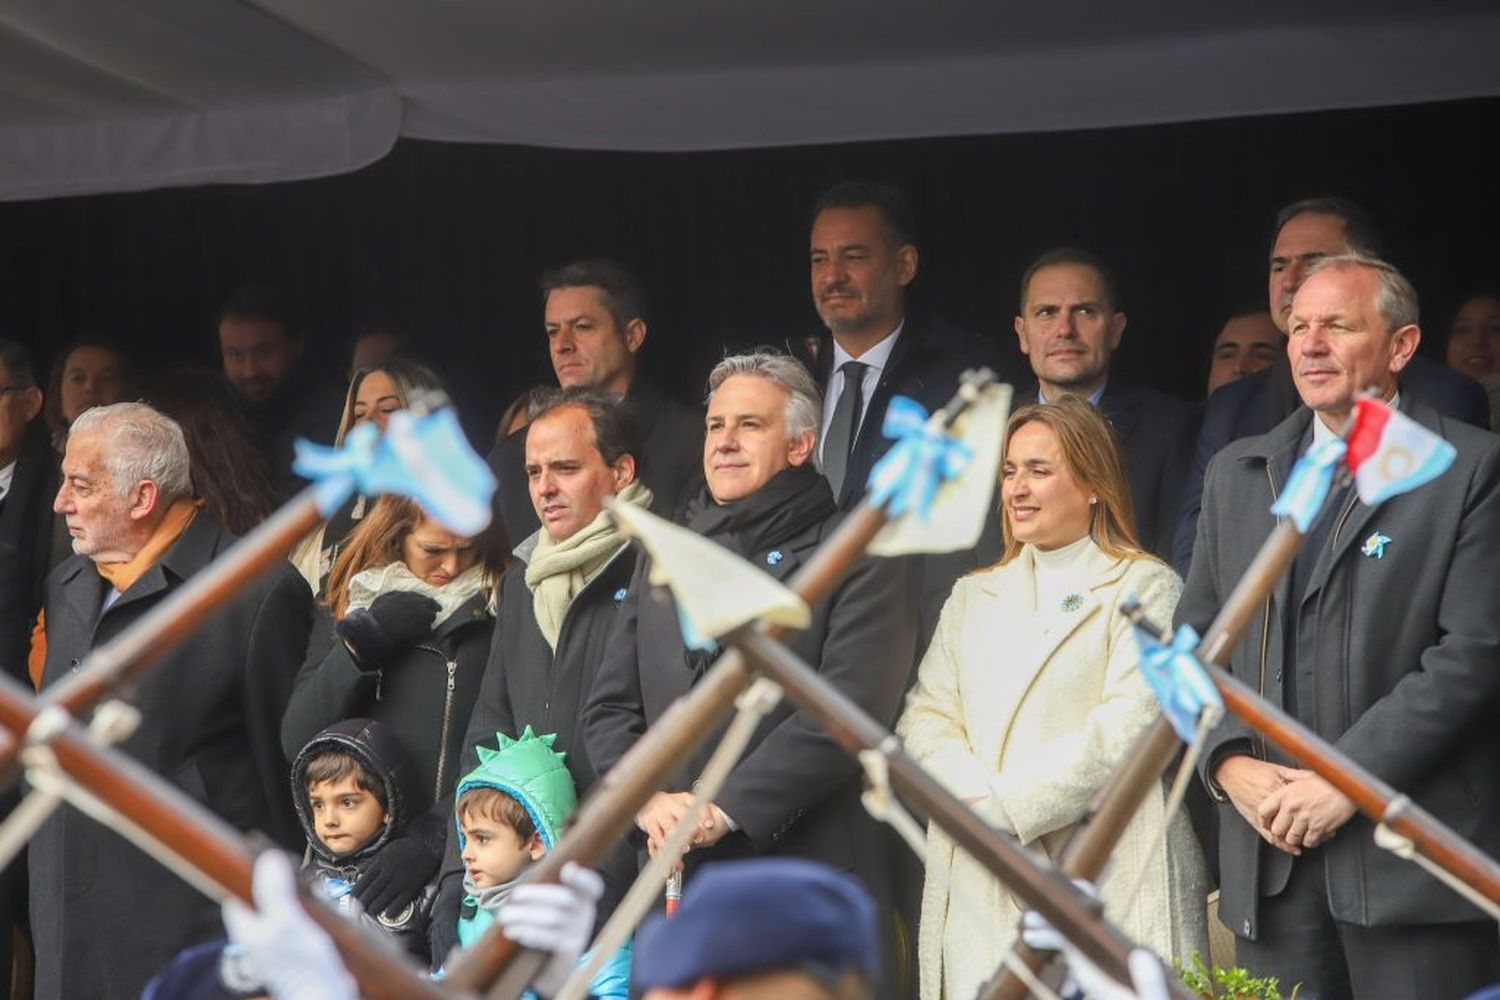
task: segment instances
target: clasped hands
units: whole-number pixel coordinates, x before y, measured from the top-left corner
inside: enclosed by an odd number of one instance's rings
[[[687,792],[656,792],[637,813],[635,823],[647,835],[649,852],[653,857],[662,848],[671,832],[691,806],[694,794]],[[709,803],[702,810],[698,824],[687,846],[688,850],[712,846],[730,832],[727,816],[716,804]]]
[[[1315,848],[1327,842],[1355,813],[1356,807],[1350,799],[1312,771],[1279,765],[1242,754],[1225,757],[1217,766],[1214,777],[1238,812],[1267,843],[1289,854],[1300,855],[1303,849]]]

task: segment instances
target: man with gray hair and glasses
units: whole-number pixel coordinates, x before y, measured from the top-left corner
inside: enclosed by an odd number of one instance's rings
[[[61,681],[94,649],[119,635],[225,552],[234,541],[194,499],[187,447],[177,422],[142,403],[121,403],[87,410],[71,424],[54,511],[63,516],[75,554],[52,571],[45,588],[43,689]],[[121,749],[241,830],[257,829],[290,847],[300,836],[287,793],[288,767],[279,745],[280,720],[307,643],[312,617],[312,594],[290,563],[279,564],[248,585],[189,634],[136,683],[132,698],[143,720]],[[116,832],[74,810],[56,811],[30,842],[31,920],[37,953],[36,997],[136,997],[150,977],[183,947],[222,934],[217,904],[165,870]]]
[[[757,352],[725,358],[710,374],[703,463],[706,488],[688,507],[686,525],[785,582],[805,563],[841,520],[833,493],[814,463],[822,406],[815,384],[804,366],[783,354]],[[858,875],[881,905],[891,899],[885,840],[860,803],[859,767],[816,722],[783,700],[765,721],[704,816],[685,861],[688,895],[699,863],[769,854],[812,859]],[[892,726],[900,707],[914,651],[915,631],[905,560],[860,559],[833,593],[813,606],[811,624],[786,641],[801,658],[881,723]],[[673,605],[650,595],[649,559],[642,555],[615,622],[584,713],[585,741],[590,760],[603,776],[650,726],[709,669],[715,655],[686,649]],[[655,853],[691,801],[691,789],[714,746],[710,739],[639,812],[635,820],[648,850]]]
[[[1300,406],[1267,433],[1231,443],[1208,466],[1191,568],[1177,610],[1177,620],[1203,631],[1276,524],[1269,508],[1301,453],[1336,436],[1366,387],[1456,448],[1453,464],[1433,481],[1368,507],[1348,485],[1336,486],[1291,567],[1230,657],[1230,672],[1490,855],[1500,855],[1500,731],[1492,724],[1500,687],[1500,589],[1494,586],[1495,550],[1500,541],[1500,437],[1439,413],[1409,390],[1404,375],[1421,338],[1415,291],[1395,267],[1369,256],[1345,253],[1312,261],[1287,310],[1288,356]],[[1255,976],[1275,976],[1310,997],[1394,1000],[1462,996],[1500,977],[1500,940],[1494,920],[1428,873],[1375,844],[1373,823],[1334,787],[1230,716],[1210,733],[1199,766],[1219,809],[1220,919],[1237,935],[1236,960]]]

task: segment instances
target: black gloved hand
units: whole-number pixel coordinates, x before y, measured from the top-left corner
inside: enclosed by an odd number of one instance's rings
[[[430,633],[441,605],[425,595],[412,592],[397,591],[379,595],[368,608],[351,611],[335,624],[335,630],[362,666],[372,668],[388,660],[394,653]]]
[[[394,915],[414,900],[437,871],[441,858],[419,839],[411,837],[398,837],[376,853],[361,873],[353,889],[353,895],[371,915],[385,914]]]
[[[450,952],[458,946],[458,923],[464,897],[462,873],[451,873],[441,881],[430,912],[429,925],[429,943],[432,968],[435,973],[442,968]]]

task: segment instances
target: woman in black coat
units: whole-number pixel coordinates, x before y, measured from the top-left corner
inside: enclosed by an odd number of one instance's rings
[[[469,713],[478,694],[493,630],[492,592],[504,567],[505,546],[498,527],[472,538],[458,537],[424,514],[414,500],[384,495],[357,526],[334,565],[324,600],[323,642],[317,642],[299,674],[282,725],[282,746],[290,760],[328,724],[355,717],[376,719],[393,733],[416,773],[430,821],[414,823],[406,844],[391,844],[381,853],[379,871],[368,872],[355,893],[367,911],[378,913],[406,903],[435,872],[441,856]]]

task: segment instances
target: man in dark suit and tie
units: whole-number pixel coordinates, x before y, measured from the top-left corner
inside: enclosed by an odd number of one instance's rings
[[[1021,280],[1019,311],[1013,323],[1022,353],[1027,356],[1038,383],[1033,396],[1044,403],[1066,393],[1087,399],[1105,415],[1121,442],[1140,542],[1146,550],[1159,554],[1167,552],[1179,508],[1179,486],[1187,468],[1197,417],[1191,404],[1151,388],[1110,375],[1110,364],[1126,329],[1127,315],[1121,310],[1112,271],[1099,257],[1082,249],[1062,248],[1045,253],[1027,268]]]

